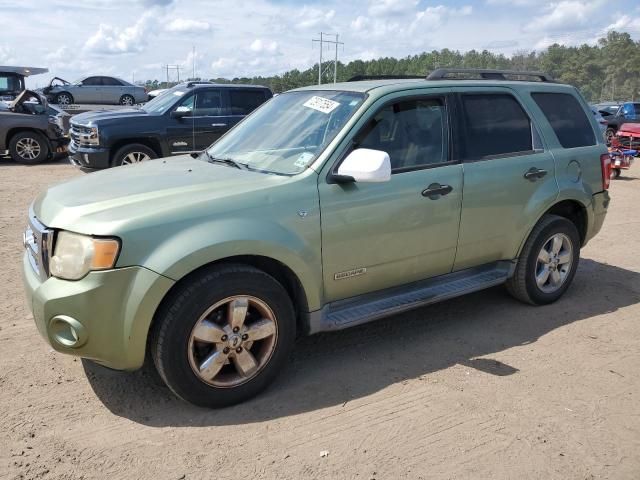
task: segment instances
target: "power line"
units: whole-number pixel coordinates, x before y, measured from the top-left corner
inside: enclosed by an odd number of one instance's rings
[[[323,50],[325,44],[329,45],[333,44],[335,48],[335,56],[333,64],[334,68],[334,83],[338,82],[337,81],[337,75],[338,53],[338,46],[342,45],[344,49],[344,43],[339,41],[339,34],[330,34],[322,32],[319,33],[320,39],[312,39],[312,46],[318,41],[320,48],[318,70],[318,85],[322,84],[322,79],[324,71],[322,66]],[[335,40],[328,40],[324,39],[324,35],[325,36],[335,37]]]

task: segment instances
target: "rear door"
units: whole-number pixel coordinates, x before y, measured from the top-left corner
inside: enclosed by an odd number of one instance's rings
[[[103,103],[112,104],[119,104],[120,98],[124,92],[123,84],[118,80],[112,77],[101,77],[102,83],[101,91],[102,95],[101,95]]]
[[[551,206],[558,194],[553,156],[543,145],[539,130],[526,106],[511,89],[504,87],[453,88],[457,92],[457,139],[464,170],[464,196],[461,215],[459,239],[454,271],[497,261],[514,259],[531,226],[542,213]]]

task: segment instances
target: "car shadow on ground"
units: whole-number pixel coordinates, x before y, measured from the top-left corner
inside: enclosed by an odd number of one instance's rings
[[[0,167],[11,166],[18,166],[18,165],[31,168],[32,167],[40,167],[45,166],[48,164],[71,164],[68,156],[62,156],[52,159],[44,161],[44,162],[32,165],[28,165],[20,164],[14,161],[10,156],[0,155]]]
[[[192,406],[176,398],[147,371],[128,373],[111,371],[88,361],[82,362],[91,386],[98,397],[112,413],[149,426],[204,426],[255,423],[338,405],[369,395],[403,380],[412,379],[459,364],[498,376],[518,374],[519,369],[489,358],[496,352],[533,343],[542,336],[555,329],[640,302],[640,273],[582,258],[573,286],[559,302],[539,308],[522,304],[510,298],[501,286],[344,331],[302,338],[298,342],[291,362],[272,386],[265,392],[246,403],[220,410],[209,410]]]

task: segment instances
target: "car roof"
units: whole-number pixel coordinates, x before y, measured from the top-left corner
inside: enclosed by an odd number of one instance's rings
[[[437,88],[491,86],[491,87],[502,86],[518,89],[526,87],[532,87],[551,90],[565,90],[575,88],[568,85],[560,83],[535,81],[531,82],[525,81],[493,80],[458,80],[454,79],[438,80],[430,80],[424,79],[397,79],[371,80],[315,85],[299,88],[292,91],[310,91],[314,90],[335,91],[345,91],[365,93],[374,91],[383,94],[404,90],[416,88]]]
[[[185,82],[172,87],[173,88],[180,87],[193,89],[200,88],[214,87],[217,88],[248,88],[265,89],[269,88],[261,85],[245,84],[232,84],[210,83],[193,83],[193,85],[189,87],[188,84],[190,82]]]

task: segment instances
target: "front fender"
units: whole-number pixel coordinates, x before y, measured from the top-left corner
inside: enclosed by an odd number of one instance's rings
[[[180,230],[162,240],[144,260],[144,266],[173,280],[177,281],[204,265],[231,257],[243,255],[263,256],[276,260],[290,268],[299,279],[305,293],[308,306],[311,311],[320,308],[322,295],[322,280],[319,226],[319,215],[310,215],[302,221],[296,222],[297,229],[268,220],[254,218],[241,219],[235,218],[219,219],[197,224]]]

